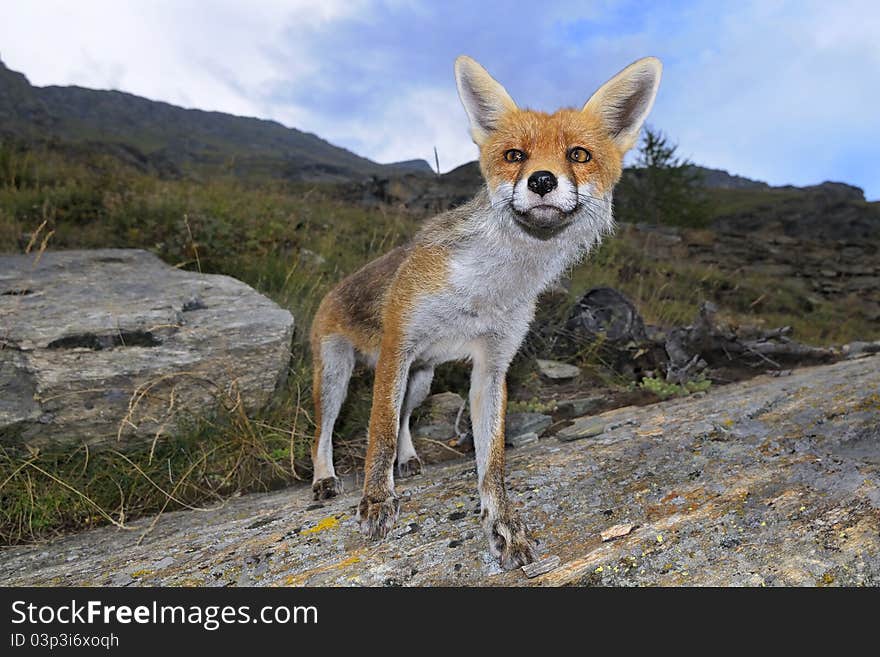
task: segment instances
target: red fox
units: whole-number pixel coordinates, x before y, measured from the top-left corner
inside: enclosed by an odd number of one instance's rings
[[[332,460],[332,433],[357,358],[376,368],[362,498],[358,513],[362,533],[371,538],[383,538],[394,525],[400,509],[394,486],[394,464],[400,478],[422,471],[409,429],[410,414],[428,395],[436,364],[465,358],[473,362],[469,397],[481,506],[481,519],[492,553],[506,569],[527,564],[535,559],[535,543],[507,496],[504,480],[504,424],[506,408],[506,371],[527,332],[539,294],[613,229],[612,189],[621,176],[623,155],[636,143],[642,125],[653,104],[661,77],[662,64],[651,56],[634,62],[604,84],[581,109],[562,109],[551,114],[518,108],[505,89],[471,58],[462,55],[455,61],[455,76],[486,185],[471,202],[430,219],[407,245],[394,249],[343,280],[322,300],[310,332],[314,375],[313,391],[317,429],[312,449],[314,470],[313,489],[316,500],[331,497],[342,491]]]

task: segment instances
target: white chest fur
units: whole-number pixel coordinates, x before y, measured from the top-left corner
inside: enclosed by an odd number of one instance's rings
[[[418,359],[436,363],[469,357],[474,339],[487,334],[522,337],[532,319],[536,298],[571,265],[597,242],[611,225],[610,201],[606,218],[586,214],[555,238],[545,241],[527,236],[507,214],[490,212],[474,218],[474,233],[451,251],[448,285],[444,291],[424,300],[415,311],[410,329],[413,351]]]

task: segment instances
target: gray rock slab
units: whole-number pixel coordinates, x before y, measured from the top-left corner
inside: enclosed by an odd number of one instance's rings
[[[549,428],[552,423],[552,417],[544,414],[527,412],[513,412],[507,414],[505,420],[505,440],[508,445],[514,445],[518,446],[539,438],[541,434]]]
[[[188,272],[167,265],[150,253],[139,250],[104,249],[100,250],[47,252],[40,255],[0,255],[0,441],[38,446],[69,443],[124,448],[172,431],[182,416],[209,413],[221,400],[239,401],[250,411],[264,405],[287,372],[294,321],[290,313],[243,283],[231,277]]]
[[[605,432],[607,426],[606,421],[600,418],[588,417],[579,418],[571,425],[562,429],[557,433],[557,437],[560,441],[567,442],[597,436]]]
[[[552,380],[566,380],[575,378],[580,375],[580,369],[576,366],[553,360],[537,359],[537,363],[539,371],[542,375]]]
[[[539,440],[539,435],[534,432],[528,432],[524,433],[518,433],[512,436],[508,434],[505,439],[505,445],[512,447],[521,447]]]

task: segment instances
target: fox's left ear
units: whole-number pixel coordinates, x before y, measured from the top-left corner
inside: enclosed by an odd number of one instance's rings
[[[459,95],[470,122],[471,136],[479,147],[496,127],[499,120],[505,113],[516,110],[517,106],[502,85],[495,80],[483,67],[470,57],[462,55],[456,59],[454,69]]]
[[[661,78],[662,64],[656,57],[646,57],[635,62],[624,69],[603,85],[584,106],[583,111],[597,114],[602,118],[613,140],[623,153],[633,147],[638,140],[639,131],[654,102]]]

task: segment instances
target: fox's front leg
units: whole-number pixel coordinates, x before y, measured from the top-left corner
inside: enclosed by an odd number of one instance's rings
[[[362,533],[371,538],[383,538],[394,525],[399,511],[399,502],[394,491],[393,467],[396,456],[400,411],[405,393],[410,362],[397,340],[385,338],[376,367],[372,406],[369,426],[363,495],[359,505],[359,516]]]
[[[497,557],[504,568],[511,569],[532,562],[535,558],[534,544],[529,535],[527,528],[509,502],[504,481],[504,421],[506,410],[506,372],[509,359],[502,353],[495,352],[490,344],[486,350],[480,350],[475,354],[471,381],[470,400],[481,504],[481,520],[489,541],[490,551]]]

